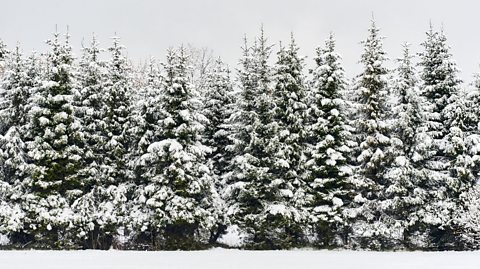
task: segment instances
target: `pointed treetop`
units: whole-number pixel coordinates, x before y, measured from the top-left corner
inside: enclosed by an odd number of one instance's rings
[[[4,59],[6,56],[8,52],[6,44],[1,40],[0,41],[0,60]]]
[[[334,51],[336,45],[335,34],[332,32],[330,32],[328,37],[326,41],[325,42],[325,47],[330,51]]]

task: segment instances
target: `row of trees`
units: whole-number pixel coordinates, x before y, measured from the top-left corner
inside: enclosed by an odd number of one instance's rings
[[[211,61],[192,56],[192,50],[184,47],[168,50],[164,64],[157,64],[153,58],[145,66],[135,67],[127,59],[116,36],[109,50],[111,59],[103,60],[103,51],[94,37],[79,59],[74,59],[68,34],[63,42],[57,32],[49,42],[50,50],[46,54],[23,57],[19,46],[10,51],[0,41],[0,233],[9,237],[9,247],[50,248],[198,249],[218,244],[255,249],[278,249],[307,246],[324,248],[401,249],[474,249],[478,248],[480,205],[477,185],[480,143],[479,116],[480,78],[472,89],[463,87],[443,32],[429,28],[417,66],[407,44],[395,70],[385,68],[386,57],[378,27],[372,21],[361,57],[362,71],[351,84],[346,79],[333,34],[315,52],[315,66],[308,74],[293,35],[288,45],[279,45],[275,64],[271,65],[272,46],[262,31],[251,45],[246,40],[235,80],[222,60]]]

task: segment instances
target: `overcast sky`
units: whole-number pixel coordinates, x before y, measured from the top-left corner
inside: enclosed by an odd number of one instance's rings
[[[0,38],[10,46],[14,46],[19,41],[26,52],[35,49],[42,52],[45,48],[44,41],[49,38],[57,23],[59,30],[64,30],[68,24],[77,53],[83,38],[89,40],[94,31],[105,48],[111,44],[109,39],[116,31],[134,61],[140,61],[152,56],[162,59],[165,51],[169,46],[189,43],[199,47],[207,46],[231,65],[236,65],[240,55],[243,35],[253,37],[257,34],[262,23],[271,42],[276,43],[281,40],[287,41],[292,30],[300,46],[302,55],[307,56],[307,63],[311,63],[315,47],[321,44],[331,30],[336,34],[339,52],[343,57],[346,71],[351,77],[360,71],[359,59],[361,51],[360,41],[364,39],[373,12],[378,25],[385,37],[385,48],[390,59],[395,59],[400,55],[402,42],[411,42],[416,53],[420,49],[419,45],[424,39],[430,20],[438,29],[443,24],[455,59],[462,71],[461,75],[468,83],[471,79],[472,74],[480,69],[480,35],[478,31],[480,24],[480,4],[474,0],[404,0],[400,1],[380,0],[291,0],[238,0],[234,1],[222,0],[78,0],[1,0],[0,11]]]

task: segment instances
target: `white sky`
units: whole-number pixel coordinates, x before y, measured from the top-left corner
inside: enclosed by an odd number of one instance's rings
[[[137,62],[152,56],[162,59],[166,49],[170,46],[189,43],[199,47],[207,46],[228,63],[235,66],[241,53],[242,38],[245,33],[250,37],[256,36],[262,23],[271,42],[288,41],[292,30],[300,46],[302,55],[307,56],[307,63],[311,65],[315,47],[321,44],[331,30],[336,34],[338,51],[343,56],[345,68],[350,77],[357,74],[361,67],[358,63],[361,51],[360,41],[364,39],[372,12],[385,38],[385,48],[390,59],[394,59],[400,56],[402,42],[408,42],[413,45],[412,49],[416,52],[420,49],[419,45],[424,39],[430,20],[438,29],[443,24],[455,59],[462,71],[461,76],[469,83],[473,73],[480,70],[480,36],[476,28],[480,25],[480,2],[473,0],[405,0],[401,1],[383,0],[237,0],[172,0],[167,1],[137,0],[0,0],[0,37],[11,47],[19,41],[26,52],[35,49],[42,52],[45,48],[44,41],[49,38],[57,25],[62,32],[68,24],[77,53],[83,37],[88,41],[94,31],[105,48],[111,44],[109,38],[116,32],[122,38],[122,42],[127,48],[130,58]]]

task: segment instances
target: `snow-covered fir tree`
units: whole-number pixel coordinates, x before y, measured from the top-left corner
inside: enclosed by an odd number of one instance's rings
[[[293,184],[275,176],[275,167],[279,167],[274,157],[277,147],[279,124],[276,120],[275,99],[273,95],[272,69],[268,62],[271,52],[271,48],[262,30],[261,35],[250,48],[246,43],[239,73],[239,84],[241,90],[237,105],[237,110],[232,116],[234,126],[233,145],[235,155],[227,175],[229,186],[226,192],[227,196],[228,214],[232,224],[240,227],[245,237],[245,246],[249,248],[289,248],[299,243],[304,238],[298,224],[301,219],[301,215],[291,202],[295,194]],[[294,83],[302,74],[295,74]],[[289,75],[284,68],[284,76]],[[301,69],[297,66],[293,71]],[[290,54],[295,56],[296,51]]]
[[[106,129],[107,141],[104,147],[104,160],[102,170],[102,177],[108,182],[124,182],[129,176],[126,157],[129,145],[128,129],[130,125],[129,121],[130,117],[131,100],[133,91],[129,77],[130,68],[126,58],[123,54],[124,47],[119,43],[119,37],[114,36],[112,46],[108,49],[111,53],[111,58],[108,64],[108,72],[104,96]]]
[[[416,236],[413,236],[418,218],[418,211],[426,201],[425,191],[422,187],[424,179],[422,165],[424,151],[429,149],[423,146],[425,135],[422,125],[424,121],[423,102],[418,85],[418,77],[412,61],[413,57],[410,52],[409,44],[403,44],[403,56],[397,60],[398,64],[393,76],[391,96],[393,100],[391,107],[391,142],[390,149],[395,159],[387,169],[385,176],[389,186],[385,189],[383,205],[384,213],[389,217],[384,217],[386,235],[390,235],[390,242],[399,248],[408,247],[413,244]]]
[[[108,141],[107,124],[105,118],[106,112],[105,89],[108,73],[106,63],[100,59],[102,51],[94,35],[90,45],[82,48],[82,55],[79,61],[78,82],[75,89],[74,108],[80,123],[80,128],[78,129],[79,145],[83,150],[82,166],[77,175],[83,182],[83,195],[73,202],[72,209],[75,214],[73,222],[72,240],[82,247],[89,248],[108,248],[111,244],[111,234],[113,230],[109,219],[111,212],[105,212],[111,210],[110,196],[107,190],[111,182],[105,181],[101,174],[105,151],[104,147]]]
[[[163,79],[155,59],[150,58],[147,68],[146,83],[141,92],[139,98],[134,103],[135,108],[132,112],[135,125],[133,133],[135,141],[133,151],[130,160],[130,166],[133,168],[135,188],[131,203],[131,207],[129,216],[130,228],[133,231],[131,236],[136,244],[151,244],[152,249],[158,247],[158,237],[161,233],[160,227],[155,216],[155,211],[145,206],[145,188],[149,183],[149,179],[144,174],[146,170],[143,155],[147,154],[149,146],[153,143],[162,139],[161,135],[162,127],[161,129],[163,107],[162,100],[162,85]]]
[[[5,233],[9,235],[12,244],[16,244],[23,236],[23,210],[21,210],[21,199],[24,194],[23,181],[28,174],[28,169],[25,140],[26,126],[28,120],[27,113],[27,106],[29,99],[31,89],[34,83],[28,75],[28,68],[18,45],[10,56],[7,62],[5,75],[0,84],[0,121],[2,124],[0,132],[0,183],[2,190],[3,196],[0,201],[3,205],[0,216],[2,225],[0,227],[1,233]]]
[[[235,153],[228,148],[231,143],[232,127],[230,120],[235,108],[235,94],[233,91],[233,84],[231,80],[231,73],[227,65],[218,57],[205,79],[203,102],[203,113],[209,122],[205,127],[204,135],[205,143],[211,150],[207,157],[214,181],[216,189],[221,193],[226,186],[224,176],[228,170],[228,167]],[[224,232],[227,226],[227,219],[226,214],[219,214],[217,230],[211,239],[213,242]],[[222,200],[221,211],[225,213],[225,205]]]
[[[455,205],[455,209],[450,213],[449,218],[448,227],[443,229],[454,234],[450,241],[442,242],[441,248],[455,249],[459,250],[471,248],[472,241],[471,237],[466,236],[472,225],[458,220],[458,212],[464,212],[464,214],[470,214],[471,200],[471,196],[476,194],[477,188],[477,182],[480,157],[478,146],[480,139],[478,131],[478,122],[476,118],[478,114],[472,114],[474,105],[468,97],[468,93],[460,88],[459,91],[452,95],[445,110],[446,117],[450,120],[450,128],[445,138],[444,151],[446,156],[450,159],[448,165],[448,174],[450,178],[447,182],[447,190],[450,189],[447,202],[450,198]]]
[[[27,121],[27,116],[26,105],[30,95],[29,91],[32,86],[32,82],[29,78],[27,73],[28,69],[18,44],[7,63],[8,70],[2,80],[2,87],[0,109],[1,107],[0,116],[0,134],[4,134],[11,126],[24,126]]]
[[[463,121],[460,118],[457,122],[464,122],[462,129],[457,123],[450,136],[451,138],[458,137],[452,146],[452,152],[458,151],[459,153],[455,161],[455,173],[460,172],[460,178],[464,180],[465,186],[473,182],[473,186],[468,189],[463,191],[459,196],[459,206],[453,214],[454,223],[461,228],[461,247],[464,249],[478,249],[480,241],[479,231],[480,221],[480,191],[477,180],[479,173],[479,166],[478,166],[480,147],[480,134],[479,130],[480,114],[480,75],[475,73],[472,91],[465,93],[456,100],[466,106],[462,110],[461,106],[457,108],[460,113],[456,113],[458,118],[462,117]],[[462,140],[459,134],[463,134],[465,139]]]
[[[234,97],[233,86],[230,76],[230,71],[220,58],[215,61],[214,66],[207,76],[206,80],[204,100],[203,113],[210,123],[205,126],[205,144],[210,147],[212,151],[209,155],[213,173],[216,177],[216,181],[220,181],[232,157],[232,153],[225,149],[230,143],[229,135],[231,134],[231,129],[228,120],[233,112]]]
[[[302,244],[304,230],[302,229],[305,215],[302,208],[304,197],[305,185],[302,179],[304,168],[304,150],[306,115],[307,103],[305,77],[303,72],[304,64],[303,58],[298,55],[298,47],[292,33],[290,43],[284,48],[280,43],[280,48],[277,54],[277,61],[274,67],[273,76],[273,101],[275,105],[272,126],[273,137],[268,141],[267,150],[270,161],[270,171],[272,178],[273,204],[283,212],[270,213],[275,224],[276,234],[280,231],[286,235],[283,241],[276,238],[278,246],[289,247]]]
[[[91,64],[91,68],[97,68],[97,72],[90,74],[98,77],[100,85],[91,85],[90,94],[98,90],[101,98],[95,101],[102,102],[91,106],[100,105],[104,107],[98,113],[99,120],[97,128],[94,132],[99,132],[95,138],[102,145],[95,150],[99,155],[100,159],[96,169],[92,171],[95,175],[96,184],[85,199],[78,202],[87,203],[83,206],[88,208],[88,204],[96,203],[96,217],[95,225],[90,224],[90,236],[95,236],[99,248],[109,247],[117,234],[123,232],[127,213],[127,193],[130,184],[131,174],[128,164],[129,152],[131,145],[129,130],[131,126],[131,101],[133,92],[130,74],[131,69],[123,52],[124,48],[119,41],[119,37],[114,36],[112,45],[107,49],[111,54],[110,58],[105,64],[107,71],[103,79],[101,62]],[[96,95],[90,95],[91,100],[95,99]],[[90,58],[93,57],[90,51]]]
[[[131,127],[133,128],[133,144],[134,148],[131,148],[134,152],[130,161],[130,165],[133,169],[135,173],[139,172],[136,166],[138,158],[147,152],[147,149],[150,144],[159,139],[160,133],[160,113],[162,112],[161,99],[161,90],[163,78],[157,65],[156,61],[152,56],[148,63],[146,78],[146,82],[140,91],[140,93],[136,95],[137,99],[133,101],[132,115],[135,125]],[[137,179],[140,175],[136,174],[135,176]]]
[[[36,240],[45,247],[58,247],[69,243],[62,240],[70,223],[72,215],[69,204],[82,193],[82,183],[76,176],[82,157],[81,149],[77,145],[75,136],[78,125],[74,116],[72,102],[72,90],[75,84],[73,60],[68,34],[66,36],[66,41],[62,43],[60,39],[60,35],[57,31],[49,42],[50,49],[46,59],[47,66],[40,85],[33,99],[34,104],[29,111],[31,113],[27,146],[32,168],[28,184],[29,194],[26,201],[30,206],[27,213],[32,217],[33,222],[30,226],[31,231],[35,234]]]
[[[428,31],[426,41],[422,43],[425,51],[420,54],[421,58],[420,64],[421,68],[422,94],[426,101],[425,122],[424,121],[425,131],[429,138],[429,149],[424,157],[425,181],[428,202],[420,215],[419,228],[425,239],[420,247],[431,249],[455,248],[459,238],[455,236],[457,227],[451,222],[453,212],[457,210],[457,198],[465,187],[465,182],[451,173],[459,170],[455,168],[456,150],[463,150],[451,144],[453,138],[463,145],[462,130],[458,128],[459,120],[456,115],[461,117],[466,116],[453,113],[456,109],[460,87],[462,81],[457,76],[458,71],[450,53],[443,30],[439,32],[433,30],[432,25]]]
[[[295,186],[299,187],[302,183],[298,181],[302,174],[302,169],[301,165],[303,162],[305,131],[304,125],[306,122],[306,112],[307,106],[305,78],[303,72],[303,60],[298,54],[298,48],[292,33],[290,44],[285,48],[281,46],[279,52],[274,74],[273,74],[275,86],[273,93],[275,105],[275,115],[274,119],[277,125],[277,135],[272,142],[275,149],[272,158],[274,157],[272,170],[274,176],[288,184],[294,184],[290,188]]]
[[[206,156],[210,153],[210,148],[202,144],[202,133],[208,121],[204,115],[198,111],[201,106],[199,96],[194,87],[189,82],[187,77],[189,73],[188,58],[184,47],[177,50],[168,50],[164,71],[160,103],[155,105],[157,109],[162,108],[157,115],[159,127],[159,139],[149,145],[146,152],[139,161],[142,168],[143,184],[137,192],[136,200],[143,204],[144,215],[141,231],[156,231],[152,238],[154,242],[153,247],[171,249],[193,249],[202,247],[209,242],[211,231],[215,225],[218,212],[215,204],[217,197],[212,177],[206,161]]]
[[[388,92],[387,77],[388,71],[385,66],[386,57],[381,36],[375,22],[372,20],[367,39],[363,42],[364,50],[361,60],[365,70],[357,77],[355,87],[355,97],[357,104],[356,118],[354,122],[355,133],[358,144],[356,151],[357,168],[352,181],[355,186],[357,194],[353,199],[352,210],[350,210],[349,215],[353,222],[351,226],[352,232],[350,236],[352,246],[370,248],[388,248],[393,247],[388,243],[389,234],[383,234],[388,230],[385,226],[381,201],[388,184],[384,176],[386,169],[390,163],[393,156],[389,149],[390,144],[389,131],[390,126],[387,117],[388,110],[386,101]]]
[[[335,50],[335,40],[332,33],[322,47],[317,48],[315,60],[316,65],[313,71],[313,77],[311,85],[307,124],[304,128],[307,133],[306,143],[307,147],[306,152],[307,157],[305,179],[307,183],[305,202],[308,209],[309,222],[315,239],[314,244],[323,247],[330,247],[342,245],[344,230],[348,227],[343,216],[343,209],[351,203],[352,191],[350,181],[353,171],[347,162],[355,143],[351,140],[351,130],[345,112],[344,92],[348,85],[346,81],[340,57]]]

